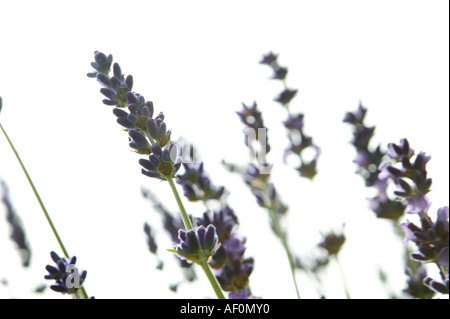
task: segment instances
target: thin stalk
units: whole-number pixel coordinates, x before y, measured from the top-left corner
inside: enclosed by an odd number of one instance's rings
[[[338,257],[338,255],[334,255],[335,259],[340,271],[344,287],[345,293],[347,299],[351,299],[348,287],[346,280],[345,274],[343,270],[342,266]]]
[[[216,277],[213,273],[209,265],[206,261],[204,261],[199,265],[201,266],[209,281],[214,290],[215,293],[218,299],[227,299],[224,295],[220,285]]]
[[[166,176],[166,180],[167,180],[172,190],[173,194],[175,198],[181,214],[181,217],[185,226],[186,230],[193,230],[194,228],[186,211],[179,195],[175,185],[171,176]]]
[[[285,235],[281,229],[279,222],[278,217],[276,213],[273,209],[269,209],[271,219],[273,227],[277,236],[279,237],[281,241],[288,258],[292,277],[294,284],[296,290],[297,298],[300,299],[300,295],[296,279],[295,272],[295,263]]]
[[[1,124],[0,123],[0,127],[2,130],[20,165],[33,191],[46,218],[61,249],[66,257],[70,258],[68,253],[51,219],[35,186],[21,159],[12,142]]]
[[[186,230],[194,230],[194,228],[185,209],[178,192],[171,176],[166,176],[167,181],[168,181],[179,208],[183,222],[185,226]],[[204,260],[200,265],[208,279],[218,299],[226,299],[224,295],[220,285],[206,260]]]
[[[0,122],[0,128],[5,136],[19,163],[32,189],[34,194],[38,201],[40,206],[55,237],[62,251],[67,258],[70,258],[68,252],[63,243],[61,238],[58,233],[46,208],[27,170],[20,157],[11,140]],[[88,296],[84,288],[85,287],[80,287],[83,298],[88,300]],[[78,300],[78,294],[77,297]]]

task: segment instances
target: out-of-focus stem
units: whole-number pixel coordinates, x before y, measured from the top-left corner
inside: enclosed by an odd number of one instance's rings
[[[295,287],[298,300],[299,298],[300,300],[300,295],[296,279],[295,272],[295,262],[287,241],[286,235],[285,234],[281,229],[278,218],[277,214],[273,209],[269,209],[270,216],[274,230],[276,234],[279,238],[287,255],[290,267],[292,277]]]
[[[38,201],[40,206],[55,237],[62,251],[67,258],[70,258],[68,252],[63,243],[61,238],[58,233],[56,228],[53,223],[51,218],[34,184],[27,170],[20,157],[11,140],[3,127],[0,122],[0,128],[2,131],[8,142],[16,157],[16,158],[20,165],[32,189],[34,194]],[[88,299],[88,296],[84,287],[80,287],[83,299]],[[78,294],[77,297],[78,300]]]

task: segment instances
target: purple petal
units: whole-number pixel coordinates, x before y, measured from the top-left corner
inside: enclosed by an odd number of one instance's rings
[[[440,252],[438,256],[438,264],[445,267],[449,267],[449,249],[448,247],[444,247]]]
[[[420,218],[425,218],[427,212],[431,205],[431,203],[428,198],[424,195],[420,193],[417,197],[413,197],[408,199],[407,207],[406,208],[405,213],[410,214],[419,214]]]

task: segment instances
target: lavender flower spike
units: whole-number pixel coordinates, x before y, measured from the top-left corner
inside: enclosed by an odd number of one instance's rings
[[[59,255],[53,251],[50,253],[52,260],[56,263],[56,267],[51,265],[47,265],[46,268],[49,274],[44,277],[45,279],[50,280],[56,280],[56,283],[49,287],[53,290],[65,294],[69,294],[76,295],[79,289],[85,281],[87,274],[86,270],[79,273],[77,268],[75,266],[76,261],[76,257],[74,256],[68,261],[64,258],[59,257]]]
[[[206,228],[202,226],[198,227],[197,230],[191,230],[187,231],[179,229],[179,234],[180,244],[176,245],[174,250],[168,250],[175,253],[188,261],[196,263],[200,265],[205,261],[208,262],[220,246],[219,240],[214,226],[209,224]]]
[[[289,104],[293,98],[297,95],[298,90],[288,88],[286,80],[288,69],[285,67],[280,66],[277,60],[278,56],[270,52],[268,54],[264,55],[259,64],[265,64],[272,68],[274,73],[272,78],[280,81],[283,83],[284,89],[274,100],[282,105],[288,111],[288,119],[283,123],[288,132],[288,137],[290,144],[289,148],[286,149],[283,157],[284,163],[287,163],[288,157],[296,156],[301,164],[295,168],[301,176],[313,180],[317,173],[317,167],[318,159],[321,154],[321,149],[313,142],[313,138],[305,133],[304,128],[304,114],[302,113],[295,114],[290,111]],[[307,160],[303,152],[306,149],[311,149],[314,153],[313,157]],[[238,113],[241,117],[242,112]],[[245,121],[244,124],[248,125]]]

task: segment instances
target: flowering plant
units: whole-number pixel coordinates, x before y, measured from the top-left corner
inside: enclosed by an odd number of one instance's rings
[[[94,70],[87,75],[100,83],[104,104],[111,107],[117,122],[128,136],[128,144],[138,157],[136,163],[148,183],[156,187],[152,190],[144,189],[143,194],[160,214],[164,230],[172,241],[172,247],[166,247],[166,251],[175,254],[187,282],[207,279],[215,296],[220,299],[252,299],[265,297],[252,288],[252,275],[259,261],[249,256],[246,237],[240,228],[239,220],[242,215],[231,207],[228,197],[234,191],[214,184],[206,169],[208,164],[200,160],[195,147],[183,140],[174,140],[163,112],[155,113],[156,105],[134,90],[134,78],[130,75],[125,75],[118,63],[113,63],[113,56],[96,51],[91,65]],[[376,129],[365,125],[367,109],[361,104],[356,111],[347,113],[343,121],[353,126],[353,144],[357,154],[354,161],[358,168],[356,172],[364,178],[366,186],[376,191],[376,196],[369,199],[370,207],[378,219],[390,220],[406,246],[400,254],[405,254],[406,285],[401,296],[420,298],[442,297],[449,294],[448,262],[449,228],[449,215],[448,206],[439,207],[435,218],[429,214],[431,203],[427,196],[431,189],[432,181],[425,167],[432,157],[422,152],[416,154],[405,138],[399,144],[389,143],[386,150],[380,145],[372,149],[370,143]],[[291,294],[299,299],[304,291],[305,278],[314,285],[319,297],[327,297],[322,275],[329,268],[338,265],[342,278],[342,289],[348,299],[352,296],[339,255],[348,242],[343,225],[339,231],[327,231],[316,244],[310,255],[300,254],[296,249],[298,245],[290,239],[292,228],[287,228],[290,206],[282,197],[279,186],[272,178],[272,171],[278,168],[276,163],[269,162],[269,158],[274,152],[269,141],[269,132],[257,103],[250,105],[243,104],[243,110],[236,112],[244,127],[245,144],[249,151],[249,161],[244,165],[223,161],[223,165],[228,171],[239,175],[260,209],[267,212],[273,240],[263,245],[268,255],[274,255],[280,263],[278,271],[290,273],[293,287]],[[269,66],[273,72],[272,78],[283,83],[283,90],[274,100],[283,107],[287,117],[281,124],[287,134],[288,146],[281,155],[282,163],[299,178],[314,181],[320,173],[319,166],[322,150],[305,130],[305,114],[293,112],[290,106],[298,91],[287,86],[288,68],[279,64],[278,55],[268,52],[259,63]],[[84,289],[89,280],[86,271],[79,271],[75,265],[78,258],[69,254],[26,168],[5,129],[0,125],[2,131],[13,151],[37,199],[64,256],[53,251],[49,254],[56,265],[47,265],[45,279],[52,281],[50,287],[53,291],[80,299],[94,298]],[[12,229],[11,238],[22,253],[24,266],[28,265],[30,252],[25,235],[10,198],[6,182],[2,181],[2,200],[7,212],[7,220]],[[156,234],[159,230],[154,220],[144,225],[144,232],[150,253],[159,256]],[[179,212],[175,214],[165,207],[171,201],[160,195],[170,189]],[[433,264],[438,270],[437,276],[427,274]],[[156,267],[159,272],[164,270],[163,257]],[[172,291],[178,291],[179,283],[169,285]],[[188,202],[193,205],[195,213],[188,213]],[[200,268],[204,274],[199,279],[195,274]],[[411,221],[404,216],[418,217],[418,221]],[[291,158],[296,158],[296,165],[292,165]],[[390,191],[391,186],[397,187],[396,191]],[[3,105],[0,97],[0,112]],[[83,268],[88,268],[83,259]],[[180,194],[182,188],[184,200]]]

